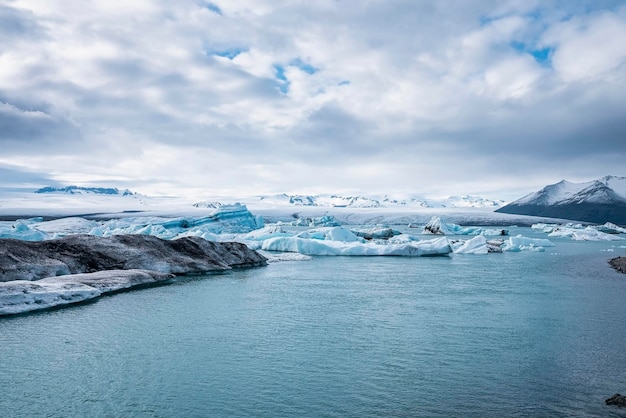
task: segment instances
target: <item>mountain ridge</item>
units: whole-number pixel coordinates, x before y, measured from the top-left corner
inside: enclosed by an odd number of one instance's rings
[[[59,186],[61,187],[49,186],[43,187],[34,191],[34,193],[41,194],[55,193],[58,194],[87,194],[110,195],[132,196],[138,194],[127,189],[121,190],[116,188],[100,187],[86,187],[70,185],[70,186]]]
[[[405,207],[438,208],[494,208],[502,206],[505,202],[501,200],[493,200],[477,196],[466,195],[462,196],[451,196],[445,199],[430,199],[419,196],[395,197],[389,195],[375,196],[354,195],[348,196],[343,196],[336,194],[304,195],[295,194],[291,195],[283,193],[284,194],[268,195],[258,196],[259,201],[263,202],[283,205],[304,206],[327,207],[368,208],[387,208],[400,206]]]
[[[545,186],[541,190],[527,195],[496,210],[495,212],[523,215],[539,216],[569,219],[602,224],[607,222],[611,222],[620,225],[626,225],[626,177],[608,175],[599,179],[581,183],[574,183],[563,180],[557,183]]]

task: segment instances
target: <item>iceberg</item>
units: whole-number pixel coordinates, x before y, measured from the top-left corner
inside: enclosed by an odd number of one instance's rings
[[[538,251],[540,252],[545,251],[545,247],[553,247],[556,245],[547,239],[528,238],[521,235],[514,236],[516,237],[511,237],[504,241],[504,244],[502,248],[503,251],[513,252],[528,251]]]
[[[481,234],[471,239],[453,246],[453,254],[477,254],[498,253],[502,253],[504,241],[499,239],[487,240],[485,236]]]
[[[478,235],[478,236],[466,241],[458,248],[454,250],[454,254],[488,254],[488,247],[486,238],[482,235]]]
[[[602,232],[593,227],[588,227],[581,229],[562,227],[563,228],[558,228],[551,232],[548,236],[553,237],[569,237],[577,241],[615,241],[625,239],[617,235]]]
[[[35,228],[34,225],[37,222],[42,221],[42,218],[34,218],[30,219],[18,220],[14,222],[0,222],[0,238],[6,238],[17,239],[27,241],[41,241],[49,237],[46,233]]]
[[[299,238],[322,240],[348,242],[364,242],[365,240],[359,237],[351,231],[342,227],[324,227],[326,228],[321,228],[304,231],[295,236]]]
[[[325,227],[332,227],[339,226],[342,224],[331,215],[323,215],[325,216],[310,218],[300,218],[290,223],[293,226],[316,227],[322,226]]]
[[[71,217],[44,222],[42,218],[23,219],[12,222],[0,222],[0,238],[9,238],[27,241],[40,241],[59,238],[70,235],[83,234],[105,237],[120,235],[149,235],[164,239],[170,240],[180,236],[196,236],[215,241],[219,240],[217,236],[221,234],[245,234],[265,226],[262,217],[252,215],[245,205],[235,204],[233,205],[223,205],[214,210],[210,215],[198,218],[188,217],[167,218],[163,217],[126,217],[99,222],[77,217]]]
[[[503,229],[487,229],[479,227],[463,227],[459,225],[451,223],[444,223],[440,217],[434,216],[424,227],[422,234],[447,235],[477,235],[481,234],[486,235],[508,235],[508,231]]]
[[[449,243],[445,237],[436,239],[402,244],[395,244],[381,245],[374,243],[357,241],[342,241],[331,239],[305,238],[296,236],[294,237],[276,237],[264,241],[261,248],[266,251],[293,252],[313,256],[429,256],[448,255],[452,250]]]
[[[364,228],[350,229],[354,234],[367,240],[376,239],[388,239],[400,234],[400,232],[395,231],[388,227],[374,227],[372,228]]]
[[[78,217],[69,217],[48,221],[43,221],[33,224],[31,227],[46,234],[49,239],[59,238],[64,236],[76,234],[85,234],[91,232],[93,229],[101,226],[100,222],[85,219]]]
[[[626,234],[626,228],[623,228],[616,225],[610,222],[608,222],[595,228],[599,230],[598,231],[610,234]]]
[[[298,253],[284,252],[285,253],[262,251],[261,249],[260,253],[266,258],[268,263],[272,263],[288,261],[308,261],[313,258],[310,256]]]

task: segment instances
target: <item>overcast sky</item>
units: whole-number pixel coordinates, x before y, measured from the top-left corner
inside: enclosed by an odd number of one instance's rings
[[[431,197],[466,194],[511,200],[559,180],[588,181],[609,174],[626,176],[626,1],[334,0],[183,0],[173,1],[127,0],[0,0],[0,172],[3,186],[32,187],[52,184],[121,187],[146,194],[225,195],[287,193],[413,193]]]

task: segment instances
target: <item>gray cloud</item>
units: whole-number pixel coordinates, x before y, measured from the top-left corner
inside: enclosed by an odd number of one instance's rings
[[[5,149],[12,150],[23,149],[27,147],[43,146],[65,148],[65,146],[75,141],[80,135],[76,126],[70,121],[61,117],[57,117],[40,110],[30,109],[24,109],[8,103],[0,103],[0,143]]]
[[[556,179],[581,176],[624,175],[621,162],[626,158],[625,142],[626,48],[620,40],[626,36],[626,5],[625,1],[539,2],[517,1],[375,1],[358,4],[338,1],[318,2],[234,1],[116,4],[102,0],[88,2],[51,0],[44,6],[23,7],[19,1],[0,7],[0,36],[11,41],[0,45],[0,161],[31,171],[53,173],[51,180],[76,183],[104,181],[131,188],[134,183],[149,193],[151,183],[177,190],[246,190],[254,193],[307,190],[352,190],[365,192],[445,190],[452,194],[477,192],[506,193],[510,190],[535,189]]]
[[[26,171],[19,168],[8,165],[0,165],[0,179],[2,179],[2,184],[0,185],[0,189],[4,188],[21,190],[22,189],[31,191],[34,186],[35,188],[49,185],[56,185],[55,181],[45,174],[41,173]]]

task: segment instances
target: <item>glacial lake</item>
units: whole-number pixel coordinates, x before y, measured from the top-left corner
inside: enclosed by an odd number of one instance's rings
[[[607,259],[624,254],[625,242],[582,242],[550,238],[557,246],[538,252],[420,258],[380,257],[317,257],[311,260],[273,263],[266,267],[184,278],[172,284],[104,297],[96,302],[20,316],[0,318],[0,417],[271,417],[320,416],[337,417],[418,416],[511,417],[626,416],[626,410],[604,405],[604,400],[616,392],[626,393],[626,276],[610,269]],[[547,238],[524,227],[511,232]]]

